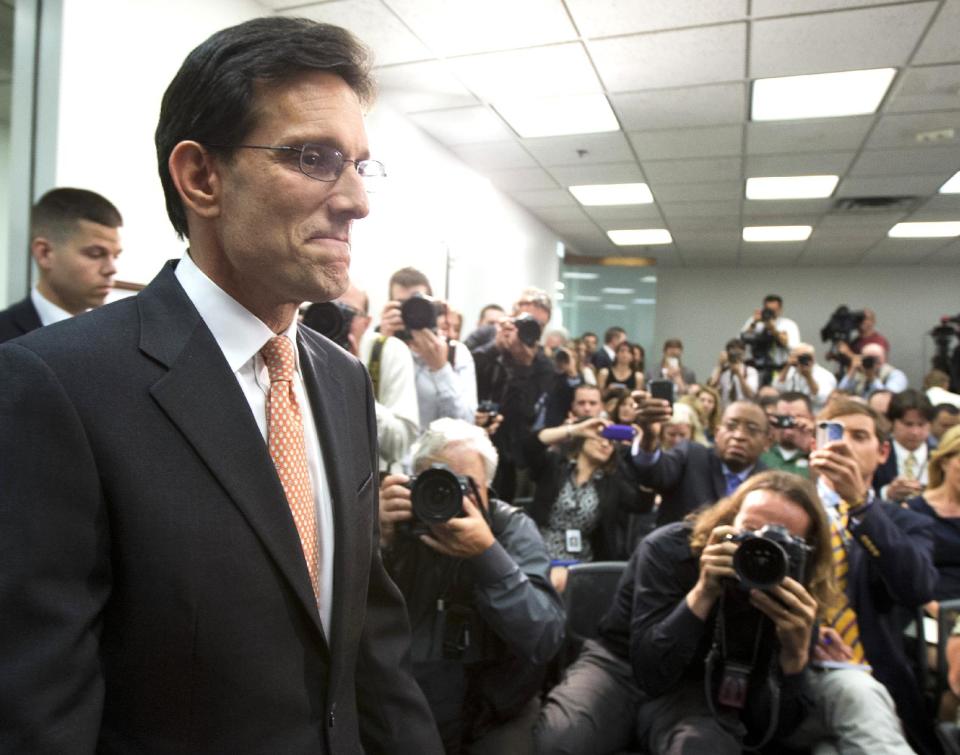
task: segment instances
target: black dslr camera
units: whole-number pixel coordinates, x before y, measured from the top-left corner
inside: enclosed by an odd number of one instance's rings
[[[775,524],[770,524],[754,532],[744,532],[737,535],[730,535],[728,539],[739,544],[733,558],[733,565],[741,584],[748,589],[752,588],[767,590],[779,585],[787,575],[803,584],[806,572],[807,556],[813,549],[801,539],[790,534],[785,527]]]
[[[781,415],[773,415],[770,419],[770,424],[777,429],[786,429],[795,427],[797,425],[796,418],[790,415]]]
[[[402,531],[413,537],[429,533],[429,526],[444,523],[456,517],[464,516],[463,505],[463,498],[471,492],[476,493],[476,486],[471,478],[455,474],[444,465],[436,464],[418,475],[411,477],[405,485],[410,490],[413,515],[413,521],[406,524]]]
[[[396,337],[406,341],[412,340],[411,330],[428,329],[436,331],[438,317],[446,311],[444,305],[439,301],[416,291],[405,301],[400,306],[404,329],[396,333]]]
[[[542,329],[539,323],[533,316],[528,313],[520,313],[511,320],[516,327],[519,340],[527,346],[532,347],[538,343],[542,333]]]
[[[353,319],[359,313],[356,309],[340,302],[311,303],[303,313],[303,324],[315,330],[325,336],[344,349],[349,349],[349,337]]]

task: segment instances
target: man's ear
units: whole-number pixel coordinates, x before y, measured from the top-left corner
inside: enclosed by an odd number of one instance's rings
[[[49,270],[53,263],[52,258],[54,251],[53,245],[47,237],[43,236],[38,236],[31,239],[30,251],[39,268],[43,271]]]
[[[168,170],[181,198],[185,211],[201,218],[211,219],[219,216],[222,184],[220,174],[220,166],[211,153],[199,143],[192,141],[182,141],[175,146],[170,155],[168,162]]]
[[[887,460],[891,451],[891,445],[889,441],[884,441],[880,446],[879,458],[879,462],[878,466],[883,465]]]

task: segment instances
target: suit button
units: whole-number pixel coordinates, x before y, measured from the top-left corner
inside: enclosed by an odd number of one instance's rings
[[[333,709],[331,709],[328,715],[328,724],[329,728],[333,728],[335,725],[335,713]]]

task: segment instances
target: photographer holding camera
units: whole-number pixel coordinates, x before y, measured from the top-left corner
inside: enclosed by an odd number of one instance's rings
[[[720,393],[722,403],[724,407],[735,401],[755,398],[759,387],[759,372],[753,367],[745,364],[746,354],[746,345],[740,338],[734,338],[727,342],[708,381],[708,385]]]
[[[776,405],[776,412],[771,419],[776,441],[773,446],[762,454],[760,458],[767,467],[797,474],[805,478],[809,478],[809,467],[808,456],[814,441],[814,419],[810,397],[806,394],[798,392],[787,392],[780,396]]]
[[[396,336],[408,346],[413,356],[419,411],[419,424],[422,429],[435,419],[449,416],[473,422],[477,406],[476,374],[473,358],[466,346],[458,341],[448,338],[446,330],[447,304],[433,298],[430,284],[424,273],[409,267],[394,272],[389,281],[389,300],[384,306],[379,327],[381,336]]]
[[[460,420],[442,419],[432,422],[413,450],[413,467],[418,477],[388,476],[382,481],[380,499],[381,542],[386,568],[405,598],[413,634],[411,653],[414,675],[428,699],[448,753],[527,753],[532,745],[530,732],[539,709],[538,696],[546,665],[562,645],[565,615],[549,579],[550,561],[535,523],[521,510],[489,496],[487,485],[497,466],[497,454],[483,429]]]
[[[769,352],[769,361],[774,365],[781,365],[785,363],[789,355],[789,350],[798,344],[801,340],[798,325],[791,319],[783,316],[783,298],[776,294],[769,294],[764,299],[761,308],[754,310],[753,316],[747,319],[740,332],[761,336],[761,340],[773,340]],[[762,338],[765,334],[769,339]]]
[[[781,393],[790,392],[797,392],[805,394],[811,399],[814,409],[818,411],[825,405],[830,395],[837,387],[837,380],[828,370],[817,363],[814,348],[811,344],[801,343],[791,349],[785,369],[781,370],[771,385]]]
[[[908,386],[906,375],[900,370],[886,363],[886,352],[882,346],[876,343],[866,344],[860,354],[855,354],[846,343],[840,342],[837,347],[839,352],[849,363],[846,375],[840,380],[838,388],[851,394],[865,398],[876,390],[887,390],[895,394],[905,390]]]

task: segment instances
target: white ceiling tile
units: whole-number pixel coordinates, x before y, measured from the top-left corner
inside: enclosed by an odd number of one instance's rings
[[[960,194],[936,194],[925,202],[922,209],[932,211],[955,212],[960,212]]]
[[[785,154],[753,155],[746,158],[745,168],[747,177],[813,175],[843,175],[855,157],[855,152],[809,152],[798,154]]]
[[[960,62],[960,46],[957,42],[960,37],[960,0],[946,0],[942,8],[930,30],[926,35],[921,46],[912,62],[918,64]]]
[[[488,102],[503,100],[555,97],[601,92],[601,85],[581,43],[565,44],[456,58],[448,60],[451,70],[469,89]]]
[[[566,4],[581,34],[586,37],[598,37],[654,31],[743,19],[747,13],[745,0],[654,0],[646,0],[642,2],[624,2],[620,0],[566,0]]]
[[[409,116],[412,121],[443,143],[449,145],[508,140],[513,137],[513,133],[498,116],[486,107],[468,107],[464,108],[417,113]]]
[[[855,236],[867,232],[878,230],[885,232],[903,217],[906,213],[902,211],[884,211],[882,212],[836,212],[828,214],[823,217],[815,230],[814,235],[822,232],[836,235],[840,237],[850,234]]]
[[[767,215],[748,214],[744,211],[742,222],[743,227],[752,226],[788,226],[807,225],[815,228],[821,216],[817,214],[799,214]],[[762,242],[751,242],[750,247],[755,243],[764,243]],[[782,243],[794,243],[792,242],[782,242]],[[772,242],[778,244],[781,242]]]
[[[532,209],[562,207],[578,208],[579,204],[566,189],[549,189],[545,190],[519,191],[511,191],[509,195],[519,203]]]
[[[670,223],[683,219],[698,218],[708,219],[725,216],[739,216],[741,203],[738,199],[733,201],[703,201],[681,202],[661,202],[657,204]]]
[[[862,260],[862,264],[881,264],[906,265],[913,264],[945,246],[950,241],[943,239],[897,239],[885,238],[867,252]]]
[[[575,165],[585,163],[600,163],[630,161],[634,159],[633,153],[623,132],[618,132],[524,139],[520,141],[542,166]]]
[[[859,149],[874,120],[874,115],[864,115],[839,118],[815,119],[793,122],[750,122],[747,126],[747,153],[752,155],[763,154],[855,150]]]
[[[521,4],[511,0],[443,0],[385,0],[386,4],[438,55],[443,57],[553,43],[575,39],[577,34],[560,0],[524,0]]]
[[[650,182],[660,186],[666,184],[711,181],[736,181],[741,179],[741,161],[739,157],[719,157],[721,158],[685,160],[644,160],[643,165],[644,173]]]
[[[925,261],[928,264],[943,265],[956,265],[960,264],[960,244],[954,243],[936,251],[926,258]]]
[[[752,25],[750,72],[752,79],[905,65],[938,3],[924,2],[756,21]]]
[[[668,223],[671,230],[676,230],[678,234],[688,234],[709,235],[715,232],[733,232],[739,241],[741,224],[739,212],[724,216],[710,217],[689,217],[669,218]]]
[[[567,222],[570,221],[577,222],[589,220],[581,208],[577,207],[541,207],[543,208],[530,209],[536,216],[548,224]]]
[[[378,0],[342,0],[338,2],[328,2],[304,7],[300,5],[286,11],[281,11],[281,15],[290,15],[332,24],[346,28],[367,44],[374,53],[374,63],[379,66],[427,59],[435,57],[426,46]]]
[[[894,2],[898,0],[753,0],[751,7],[751,14],[755,18],[801,14],[840,9],[848,9],[861,6],[876,5],[886,2]]]
[[[632,131],[628,135],[641,160],[719,156],[740,155],[742,150],[742,126],[738,125],[688,129],[671,129],[655,131]]]
[[[550,223],[551,228],[561,235],[574,234],[584,237],[597,236],[598,232],[597,226],[589,219],[585,217],[578,218],[571,217],[566,219],[554,221]]]
[[[713,201],[739,199],[743,192],[743,184],[739,181],[733,182],[673,184],[650,186],[655,199],[659,203],[682,202],[688,202],[700,200]]]
[[[836,252],[828,254],[819,254],[810,250],[806,250],[796,259],[796,264],[800,266],[845,266],[856,265],[862,256],[863,252]]]
[[[556,184],[550,176],[541,168],[523,168],[504,171],[490,172],[485,173],[495,185],[507,191],[523,191],[555,188]]]
[[[897,79],[884,107],[885,112],[913,112],[933,110],[951,110],[960,107],[960,64],[911,68],[901,73]]]
[[[850,176],[905,175],[922,175],[929,174],[942,177],[941,186],[960,166],[960,147],[931,147],[900,149],[867,150],[862,153],[850,170]]]
[[[834,200],[829,199],[771,200],[745,200],[743,210],[745,217],[759,217],[805,215],[820,215],[827,212],[833,205]]]
[[[824,239],[814,236],[809,240],[804,254],[823,257],[832,256],[848,257],[862,254],[877,244],[884,238],[885,234],[853,239]]]
[[[453,76],[445,65],[437,60],[417,63],[405,64],[376,69],[374,72],[377,79],[380,97],[405,113],[452,108],[479,104],[476,98]]]
[[[788,250],[776,249],[774,245],[767,245],[775,248],[761,250],[755,249],[747,249],[745,244],[740,253],[739,260],[739,267],[784,267],[793,266],[802,251],[801,245],[792,245],[798,248]]]
[[[643,89],[673,87],[744,79],[744,69],[746,38],[746,24],[732,24],[599,40],[588,42],[591,56],[608,91],[619,92]]]
[[[747,107],[746,87],[745,83],[727,83],[676,89],[663,89],[632,93],[612,94],[609,98],[621,121],[623,128],[627,130],[640,130],[678,128],[716,124],[740,124],[746,116]]]
[[[501,142],[460,145],[452,148],[454,152],[462,161],[483,172],[503,170],[518,168],[537,168],[537,162],[515,141],[499,141]]]
[[[552,167],[548,170],[561,186],[567,186],[589,184],[601,184],[643,182],[644,178],[639,166],[634,162],[629,163],[590,164],[571,166],[558,166]]]
[[[835,197],[906,196],[913,196],[926,195],[936,191],[943,182],[938,176],[914,176],[905,175],[897,176],[849,177],[842,180],[835,193]]]
[[[645,205],[593,206],[583,208],[587,215],[601,224],[613,221],[620,222],[639,221],[646,222],[655,220],[659,222],[662,218],[656,204],[647,204]]]
[[[952,129],[956,135],[952,141],[954,145],[960,144],[960,110],[910,114],[889,114],[881,116],[864,146],[868,149],[899,147],[934,147],[941,143],[926,145],[917,140],[917,134]],[[943,146],[948,146],[951,142],[943,142]],[[955,104],[960,105],[960,96]]]

